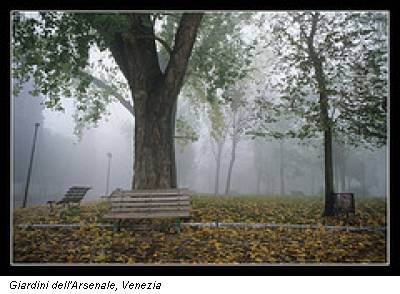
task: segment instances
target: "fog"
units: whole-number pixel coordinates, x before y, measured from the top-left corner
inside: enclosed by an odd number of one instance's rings
[[[113,114],[100,123],[98,127],[84,130],[81,140],[74,134],[73,106],[72,101],[65,100],[66,109],[65,113],[57,112],[47,109],[40,105],[41,99],[37,97],[30,97],[26,88],[18,97],[13,98],[13,124],[14,146],[13,150],[14,184],[14,203],[22,202],[25,187],[34,131],[34,123],[38,122],[41,124],[39,128],[30,182],[28,203],[39,203],[49,200],[61,199],[69,187],[75,185],[91,186],[92,190],[87,193],[87,199],[95,199],[105,194],[107,166],[108,162],[107,152],[112,152],[110,186],[110,192],[117,187],[129,188],[131,182],[133,169],[132,140],[133,124],[128,114],[117,104],[110,105],[110,110]]]
[[[28,205],[43,203],[49,200],[60,200],[69,187],[75,185],[92,186],[84,200],[95,200],[106,194],[107,152],[112,153],[110,182],[109,187],[110,192],[117,188],[130,189],[133,173],[133,138],[134,120],[127,110],[117,103],[111,103],[108,107],[109,115],[102,119],[97,127],[85,129],[80,140],[74,133],[73,102],[70,98],[63,101],[65,112],[58,112],[43,108],[40,97],[33,97],[28,94],[29,83],[18,97],[12,97],[12,165],[14,205],[21,206],[25,188],[32,145],[35,121],[41,123],[38,132],[29,188]],[[287,139],[281,143],[278,139],[254,138],[243,136],[237,146],[236,158],[232,174],[230,194],[255,195],[323,195],[324,184],[322,143],[317,140],[303,140]],[[216,162],[214,157],[210,135],[210,125],[204,111],[200,110],[193,124],[199,136],[197,141],[183,145],[176,143],[176,155],[178,182],[178,187],[187,187],[199,193],[214,193]],[[345,183],[341,183],[336,176],[335,191],[340,192],[349,191],[355,193],[356,197],[371,196],[386,196],[386,147],[377,150],[349,147],[346,151],[346,168]],[[228,138],[222,151],[219,186],[219,193],[224,194],[231,151]],[[178,117],[188,111],[186,98],[181,96],[178,103]],[[338,147],[334,143],[334,159]],[[280,175],[283,169],[283,183]]]

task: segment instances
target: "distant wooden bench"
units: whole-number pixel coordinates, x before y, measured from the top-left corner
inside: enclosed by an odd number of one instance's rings
[[[169,218],[175,218],[179,227],[181,219],[190,217],[190,207],[189,190],[184,188],[181,189],[167,189],[145,190],[123,190],[117,189],[110,195],[109,200],[111,205],[111,209],[109,213],[103,216],[104,219],[117,220],[116,228],[118,231],[122,220],[131,219]]]
[[[88,190],[92,189],[91,187],[85,186],[73,186],[68,189],[68,190],[64,197],[59,201],[54,200],[50,201],[47,202],[51,211],[54,211],[56,205],[62,205],[65,209],[65,207],[70,208],[72,204],[77,204],[79,205],[83,198],[86,194]]]

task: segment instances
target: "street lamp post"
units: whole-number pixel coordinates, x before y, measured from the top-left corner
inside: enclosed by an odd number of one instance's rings
[[[109,188],[110,171],[111,161],[112,155],[113,154],[109,152],[107,153],[108,159],[108,167],[107,171],[106,188],[106,195],[104,196],[108,196]]]
[[[31,152],[30,163],[29,165],[27,178],[26,182],[24,198],[22,207],[24,208],[26,207],[30,181],[31,173],[32,168],[33,160],[35,149],[37,134],[38,127],[40,126],[40,123],[35,123],[35,129],[33,138],[33,142]]]

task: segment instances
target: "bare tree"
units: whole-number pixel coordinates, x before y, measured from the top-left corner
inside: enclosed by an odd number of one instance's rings
[[[225,135],[220,138],[211,138],[211,142],[212,150],[215,160],[216,164],[215,179],[214,193],[219,195],[219,180],[221,163],[222,155],[223,148],[226,140],[226,136]]]
[[[225,190],[225,194],[229,194],[231,183],[231,179],[234,165],[236,157],[237,146],[239,142],[242,138],[248,122],[249,114],[245,108],[245,104],[243,100],[243,93],[237,89],[235,89],[232,94],[232,100],[230,104],[230,111],[231,115],[230,126],[231,131],[230,135],[231,141],[231,156],[228,170],[226,186]]]

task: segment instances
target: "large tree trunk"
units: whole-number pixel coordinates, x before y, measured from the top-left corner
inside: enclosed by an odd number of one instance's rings
[[[176,120],[177,104],[177,100],[173,106],[172,115],[170,116],[174,118],[170,120],[171,126],[170,131],[171,129],[172,134],[170,138],[170,141],[172,146],[170,150],[171,154],[170,159],[171,157],[171,170],[170,168],[171,174],[171,188],[177,188],[177,173],[176,166],[175,147],[175,124]]]
[[[170,53],[169,61],[165,71],[161,70],[155,43],[156,39],[150,14],[134,13],[126,15],[130,30],[122,32],[116,32],[113,37],[107,36],[105,39],[109,46],[114,58],[129,84],[134,102],[135,122],[135,153],[134,174],[132,184],[133,189],[173,188],[177,186],[176,175],[174,141],[176,106],[178,97],[183,81],[189,59],[203,14],[183,14],[174,39],[174,45]]]
[[[175,114],[173,110],[173,105],[169,106],[163,105],[162,101],[170,98],[161,96],[155,97],[148,97],[144,103],[135,105],[135,163],[134,168],[135,172],[133,189],[167,188],[176,187],[175,164],[173,137],[174,133],[173,126],[174,126]]]

